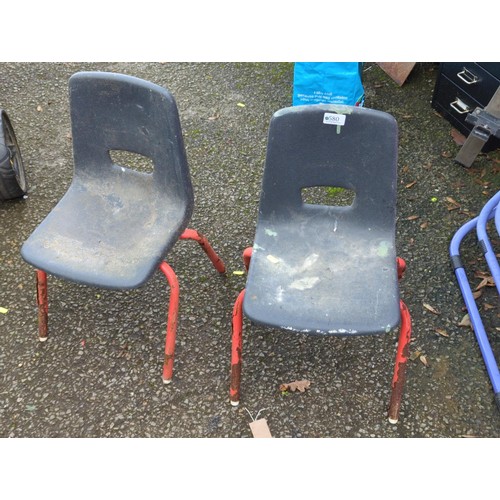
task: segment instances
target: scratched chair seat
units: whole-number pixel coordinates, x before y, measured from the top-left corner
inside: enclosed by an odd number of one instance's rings
[[[374,228],[367,232],[361,229],[353,236],[353,224],[346,213],[339,218],[329,210],[318,210],[312,209],[301,215],[295,214],[293,226],[285,221],[266,221],[257,231],[247,283],[244,305],[244,314],[254,322],[298,332],[338,335],[357,335],[387,332],[399,325],[400,318],[398,285],[396,267],[396,255],[392,233]]]
[[[124,289],[138,287],[145,283],[156,270],[161,261],[178,239],[185,225],[186,208],[169,198],[156,188],[150,176],[129,170],[122,172],[120,167],[113,166],[109,172],[100,179],[77,175],[67,193],[26,242],[22,249],[23,257],[34,266],[55,276],[84,284],[103,288]]]
[[[294,331],[336,335],[357,335],[387,332],[400,324],[400,311],[395,242],[395,196],[396,162],[392,161],[397,145],[397,126],[392,116],[375,110],[324,105],[320,106],[300,106],[279,111],[274,115],[270,133],[259,215],[243,305],[245,315],[255,322]],[[302,202],[301,189],[312,186],[335,186],[352,190],[356,194],[351,206],[312,205]],[[341,126],[324,123],[324,115],[345,115],[345,123]]]

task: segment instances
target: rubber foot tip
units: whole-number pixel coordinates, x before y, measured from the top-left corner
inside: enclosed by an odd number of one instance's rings
[[[39,341],[42,342],[48,341],[47,340],[47,338],[49,337],[39,337]]]
[[[388,419],[390,424],[394,424],[393,425],[398,423],[398,419],[393,419],[389,417]]]
[[[171,377],[170,379],[163,379],[164,386],[165,385],[167,385],[171,383],[172,381]]]
[[[240,406],[239,405],[239,401],[231,401],[231,405],[234,407]]]

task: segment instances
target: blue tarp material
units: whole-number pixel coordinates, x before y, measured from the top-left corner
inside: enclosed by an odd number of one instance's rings
[[[363,106],[364,100],[364,88],[362,84],[362,63],[354,62],[296,62],[294,66],[293,99],[293,106],[312,104],[339,104],[355,106]]]

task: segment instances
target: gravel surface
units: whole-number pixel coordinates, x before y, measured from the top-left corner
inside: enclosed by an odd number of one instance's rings
[[[451,136],[451,126],[430,107],[438,65],[419,62],[402,88],[397,86],[376,64],[365,63],[366,106],[394,114],[400,127],[397,249],[409,266],[400,291],[413,316],[413,340],[399,424],[389,425],[386,415],[398,333],[358,339],[320,338],[261,328],[245,321],[241,405],[232,409],[228,397],[232,306],[246,278],[232,272],[244,270],[240,253],[253,242],[269,119],[276,110],[291,105],[293,64],[283,63],[0,63],[0,106],[9,113],[20,145],[30,186],[27,199],[0,203],[1,225],[0,254],[0,306],[9,310],[0,316],[0,437],[232,437],[252,437],[249,424],[260,410],[274,437],[491,437],[500,437],[500,416],[473,331],[459,325],[466,311],[449,261],[448,246],[454,232],[477,213],[500,186],[498,152],[479,156],[470,170],[453,163],[459,147]],[[33,269],[19,257],[22,243],[64,194],[72,178],[72,157],[67,82],[72,73],[83,70],[105,70],[133,75],[169,88],[177,100],[195,192],[195,210],[190,226],[205,234],[227,265],[227,276],[219,276],[195,242],[179,241],[167,258],[180,280],[181,300],[173,383],[165,387],[161,379],[169,286],[159,272],[144,287],[131,291],[99,290],[49,278],[49,341],[39,343]],[[498,294],[486,286],[479,301],[497,358],[500,354]],[[474,286],[482,281],[473,273],[488,271],[471,237],[464,242],[464,254]],[[281,393],[279,385],[304,378],[312,382],[308,391]]]

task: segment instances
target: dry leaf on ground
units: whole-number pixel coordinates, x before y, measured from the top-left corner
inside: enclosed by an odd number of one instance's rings
[[[439,328],[435,328],[435,331],[440,335],[444,337],[449,337],[449,335],[446,331],[446,330]]]
[[[461,208],[461,206],[457,201],[452,198],[448,196],[448,197],[445,198],[445,203],[446,201],[448,211],[456,210],[457,209]]]
[[[422,363],[423,365],[424,363],[424,366],[428,367],[429,365],[428,361],[427,360],[426,356],[422,355],[419,358]]]
[[[451,132],[451,136],[457,145],[462,145],[465,143],[466,137],[457,130],[453,128],[452,128]]]
[[[414,361],[419,358],[422,354],[422,352],[418,350],[416,351],[414,351],[411,355],[410,353],[410,357],[409,357],[411,361]]]
[[[467,327],[471,327],[472,325],[469,315],[470,314],[466,314],[462,319],[458,325],[458,326]]]
[[[494,280],[492,276],[485,276],[480,283],[475,289],[476,292],[486,286],[491,287],[495,286]]]
[[[300,392],[303,392],[310,387],[311,382],[307,380],[302,380],[300,381],[296,381],[289,383],[280,385],[280,391],[289,391],[293,392],[297,390]]]
[[[455,201],[452,197],[448,196],[444,198],[446,199],[445,200],[449,203],[460,206],[460,205],[456,200]]]
[[[429,304],[425,303],[423,303],[423,307],[432,313],[438,315],[441,313],[438,311],[433,307]]]

